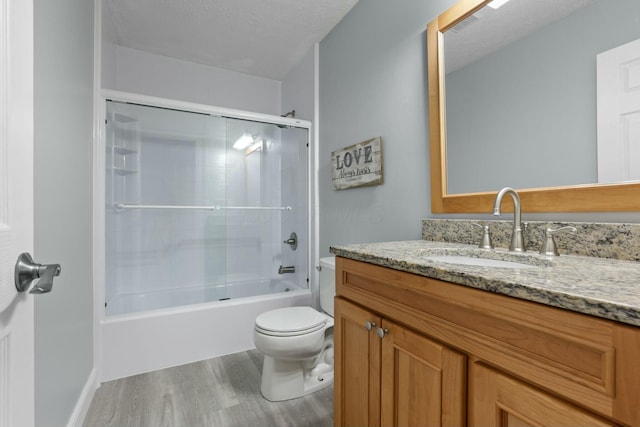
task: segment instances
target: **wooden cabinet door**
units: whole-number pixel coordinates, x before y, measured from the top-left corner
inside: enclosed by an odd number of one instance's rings
[[[443,345],[385,319],[382,323],[382,327],[386,334],[382,340],[381,375],[381,421],[383,426],[466,426],[466,357]]]
[[[380,318],[365,310],[340,298],[335,298],[334,329],[335,362],[334,367],[334,426],[378,427],[380,424],[380,341],[375,332],[381,322]],[[370,321],[371,331],[365,326]]]
[[[573,426],[615,426],[616,424],[600,418],[558,398],[483,365],[479,363],[474,363],[471,368],[470,381],[470,398],[469,403],[470,425],[487,427],[494,426],[504,427],[547,426],[552,427]]]

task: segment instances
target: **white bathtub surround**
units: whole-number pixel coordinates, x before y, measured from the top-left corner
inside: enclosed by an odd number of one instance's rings
[[[306,181],[308,129],[283,127],[277,124],[225,117],[216,117],[196,111],[181,111],[108,99],[106,103],[105,214],[105,301],[108,316],[128,306],[132,311],[149,304],[144,299],[161,293],[174,294],[169,300],[173,306],[232,298],[224,292],[229,283],[248,282],[270,284],[271,280],[286,277],[277,275],[280,265],[296,266],[296,274],[286,274],[287,279],[295,281],[298,287],[307,287],[308,226],[305,221],[308,204]],[[233,145],[238,135],[250,134],[261,142],[257,149],[235,150]],[[299,235],[300,244],[295,252],[283,244],[283,234],[293,231]],[[268,287],[256,290],[258,295],[272,292]],[[115,311],[110,308],[111,303],[117,305]],[[201,299],[195,294],[202,289]],[[129,304],[137,296],[138,303]]]
[[[262,312],[283,307],[311,305],[311,294],[309,290],[296,290],[290,292],[194,305],[180,307],[137,314],[107,317],[101,323],[103,352],[102,371],[102,381],[107,381],[141,373],[248,350],[254,347],[252,334],[256,317]]]
[[[159,290],[141,293],[135,292],[117,295],[109,302],[105,310],[107,316],[115,316],[130,313],[138,313],[181,306],[201,304],[207,302],[216,302],[263,295],[269,295],[293,291],[302,290],[296,284],[286,280],[278,279],[270,280],[251,280],[212,286],[194,286]]]
[[[277,308],[312,304],[309,278],[311,230],[308,213],[313,211],[309,188],[309,122],[118,92],[104,91],[103,112],[106,118],[97,163],[103,174],[97,180],[97,205],[101,244],[98,271],[104,271],[96,296],[96,310],[100,327],[98,333],[98,378],[103,381],[228,354],[253,348],[252,334],[255,318],[260,313]],[[257,147],[242,150],[232,149],[235,140],[246,131],[261,141]],[[283,242],[294,231],[299,237],[296,251]],[[279,266],[294,266],[292,273],[278,274]]]

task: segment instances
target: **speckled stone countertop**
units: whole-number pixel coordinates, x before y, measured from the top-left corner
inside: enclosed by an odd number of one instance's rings
[[[481,250],[474,246],[463,244],[419,240],[409,241],[358,244],[331,247],[331,252],[336,255],[483,290],[633,325],[640,326],[640,263],[632,261],[569,255],[548,258],[533,252],[518,254],[503,249]],[[487,267],[439,262],[427,258],[440,255],[459,255],[527,263],[529,268],[517,268]]]

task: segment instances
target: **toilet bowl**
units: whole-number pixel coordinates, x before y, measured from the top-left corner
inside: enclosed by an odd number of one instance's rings
[[[310,307],[289,307],[276,309],[260,314],[256,319],[254,333],[254,342],[257,349],[265,354],[261,382],[261,392],[266,399],[272,401],[288,400],[306,395],[333,385],[333,298],[335,294],[335,257],[328,257],[320,259],[320,305],[324,312],[320,312]]]

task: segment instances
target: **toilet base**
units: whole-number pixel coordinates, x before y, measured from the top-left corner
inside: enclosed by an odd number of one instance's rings
[[[261,393],[268,401],[280,401],[294,399],[323,389],[332,385],[334,379],[333,366],[323,362],[310,369],[304,369],[304,361],[289,361],[277,360],[265,354],[261,384]]]

